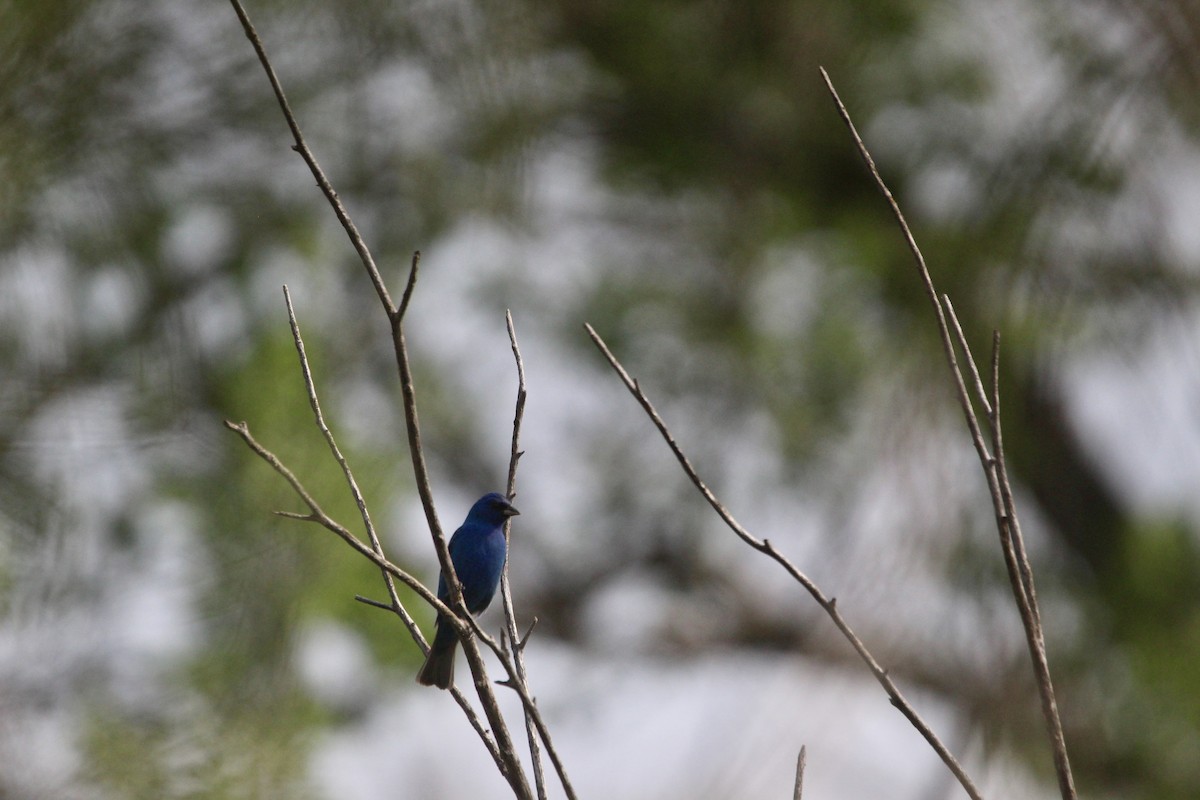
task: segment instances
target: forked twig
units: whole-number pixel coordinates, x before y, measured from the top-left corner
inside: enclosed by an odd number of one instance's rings
[[[289,320],[305,386],[317,426],[326,440],[335,459],[341,468],[358,507],[371,542],[371,550],[382,562],[380,566],[391,602],[386,604],[356,596],[356,600],[396,613],[424,654],[429,648],[419,628],[400,600],[393,581],[393,573],[442,613],[450,612],[423,583],[386,562],[381,545],[370,518],[365,501],[350,468],[323,416],[303,341],[287,286],[283,287]],[[239,433],[245,442],[284,477],[311,510],[307,515],[279,512],[281,516],[300,520],[317,522],[333,532],[362,554],[370,557],[365,545],[342,525],[329,518],[290,470],[272,453],[257,443],[244,423],[237,425],[226,421],[227,426]],[[456,701],[498,765],[502,764],[500,752],[464,693],[455,687],[452,693]]]
[[[562,784],[564,791],[570,800],[575,800],[576,796],[572,785],[567,777],[563,764],[558,755],[548,728],[533,697],[530,693],[526,682],[518,677],[513,660],[504,646],[484,630],[473,617],[468,616],[467,620],[474,633],[496,656],[507,673],[508,678],[498,683],[515,691],[521,700],[528,720],[532,721],[540,739],[544,744]]]
[[[303,158],[335,213],[367,271],[378,296],[391,315],[395,310],[385,284],[366,243],[305,141],[280,82],[266,53],[265,48],[240,0],[230,0],[246,34],[267,76],[278,103],[294,138],[293,149]]]
[[[506,325],[518,379],[506,489],[506,495],[510,500],[516,497],[516,477],[519,460],[523,454],[520,448],[520,435],[527,395],[524,365],[515,330],[511,310],[506,310]],[[519,639],[509,577],[509,565],[512,553],[511,522],[511,518],[505,520],[505,537],[509,544],[502,573],[500,588],[507,638],[511,645],[510,656],[512,660],[515,680],[521,684],[525,694],[529,692],[523,653],[523,642]],[[547,799],[544,770],[537,732],[538,726],[533,717],[537,709],[532,701],[524,707],[525,726],[537,793],[540,800]],[[573,789],[552,745],[548,744],[552,759],[568,797],[574,799]]]
[[[358,509],[373,550],[382,557],[383,552],[380,540],[371,519],[365,499],[355,479],[350,466],[337,444],[334,436],[324,418],[288,287],[284,284],[283,291],[290,325],[309,402],[315,416],[315,423],[325,439],[333,457],[339,464]],[[391,575],[384,569],[382,574],[394,610],[412,634],[419,629],[404,607],[398,595]]]
[[[251,450],[282,476],[309,509],[309,514],[277,511],[278,516],[320,524],[343,540],[359,553],[379,566],[385,573],[398,579],[420,596],[440,613],[451,615],[450,610],[424,584],[408,573],[390,562],[379,552],[367,546],[345,527],[328,516],[291,470],[272,452],[259,443],[250,432],[247,424],[225,420],[226,427],[238,434]],[[451,687],[454,698],[499,768],[503,771],[503,757],[495,742],[476,714],[467,697],[456,687]],[[356,597],[361,602],[396,613],[403,620],[414,640],[425,654],[429,647],[420,631],[406,615],[402,615],[395,604],[387,604]]]
[[[308,398],[315,417],[315,423],[325,439],[333,456],[342,470],[357,506],[373,550],[380,557],[384,556],[380,540],[371,519],[365,499],[358,486],[348,462],[340,450],[332,433],[325,421],[288,287],[284,285],[283,290],[291,329]],[[428,646],[418,627],[399,598],[392,576],[387,570],[381,568],[390,600],[390,606],[355,596],[358,601],[391,611],[399,617],[423,653],[428,654]],[[451,692],[456,702],[464,712],[473,728],[483,737],[485,744],[499,765],[500,755],[492,738],[488,734],[466,695],[456,688]],[[416,279],[410,279],[404,297],[403,305],[407,304]]]
[[[250,432],[247,423],[224,420],[225,426],[239,435],[251,450],[281,475],[310,511],[306,514],[278,511],[277,515],[297,520],[317,523],[335,534],[358,552],[410,588],[441,613],[449,613],[448,607],[437,599],[436,595],[412,575],[389,561],[335,520],[328,516],[291,470],[272,452],[258,442]]]
[[[666,424],[638,384],[627,372],[602,339],[590,325],[584,326],[594,343],[657,428],[690,480],[725,523],[744,543],[775,560],[805,589],[822,608],[854,649],[889,696],[891,702],[910,722],[928,742],[974,800],[981,800],[981,796],[973,783],[954,756],[902,694],[887,672],[874,657],[838,611],[836,598],[828,598],[815,582],[793,564],[766,539],[759,540],[740,524],[700,477],[674,438]]]
[[[945,356],[953,377],[957,396],[988,484],[1011,585],[1024,629],[1052,751],[1059,788],[1063,800],[1073,800],[1077,797],[1046,654],[1045,643],[1031,569],[1021,533],[1008,476],[1000,424],[998,376],[999,334],[993,336],[992,393],[990,399],[983,388],[976,365],[948,299],[940,303],[924,258],[898,204],[883,180],[872,158],[826,72],[822,67],[821,74],[864,163],[891,209],[917,265],[922,284],[933,307]],[[949,314],[972,375],[980,402],[987,411],[992,447],[989,453],[957,360],[951,329],[946,321]]]
[[[402,390],[406,425],[415,480],[440,565],[449,591],[450,606],[469,617],[464,608],[461,587],[449,555],[447,543],[438,520],[421,442],[411,368],[402,323],[416,281],[419,259],[415,255],[401,308],[394,305],[368,247],[307,144],[263,45],[247,13],[239,0],[230,0],[247,36],[268,78],[282,112],[295,140],[294,149],[304,159],[359,256],[389,320]],[[479,648],[470,635],[462,637],[463,652],[469,663],[474,686],[495,740],[498,768],[519,799],[533,797],[506,723],[497,703]],[[471,626],[456,613],[447,617],[465,635]],[[368,549],[375,558],[384,559]]]

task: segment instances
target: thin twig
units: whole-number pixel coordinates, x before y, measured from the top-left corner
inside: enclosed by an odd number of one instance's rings
[[[989,452],[985,443],[981,452],[977,449],[978,457],[984,466],[985,476],[992,501],[996,524],[1011,586],[1022,618],[1029,614],[1028,595],[1019,576],[1018,558],[1014,547],[1006,511],[1003,504],[998,456]],[[989,411],[988,422],[993,435],[998,421],[998,374],[999,364],[998,338],[994,338],[992,369],[992,391],[990,395],[985,393],[981,379],[976,385],[976,390],[980,395],[981,402]],[[979,374],[973,354],[962,337],[960,346],[973,374]],[[949,319],[955,329],[962,330],[953,306],[946,298],[945,309]],[[976,419],[972,407],[968,415],[971,420]]]
[[[504,774],[503,757],[497,745],[475,711],[468,696],[455,684],[448,689],[452,697],[462,710],[467,718],[469,723],[486,746],[500,772]],[[393,605],[374,600],[357,594],[354,599],[368,606],[395,613],[396,609]],[[424,655],[429,653],[429,647],[422,636],[416,640]]]
[[[440,612],[450,613],[448,607],[437,599],[436,595],[417,579],[376,552],[343,526],[328,516],[291,470],[272,452],[259,443],[250,432],[246,422],[236,423],[226,419],[225,426],[239,435],[250,448],[254,452],[280,474],[309,509],[309,514],[303,515],[286,512],[275,512],[282,516],[317,523],[329,530],[347,543],[355,550],[413,590],[424,600]]]
[[[981,796],[971,780],[954,756],[902,694],[885,669],[881,666],[838,611],[836,598],[828,598],[816,584],[785,557],[766,539],[760,540],[741,525],[702,480],[676,441],[665,423],[636,380],[630,376],[602,339],[590,325],[584,326],[594,343],[657,428],[690,480],[730,529],[746,544],[776,561],[802,586],[825,611],[889,696],[891,702],[911,723],[939,755],[973,800],[981,800]]]
[[[953,340],[941,305],[925,261],[905,218],[892,194],[882,179],[872,157],[867,149],[825,70],[820,68],[827,88],[836,103],[838,110],[856,145],[859,153],[896,218],[908,247],[916,262],[923,287],[936,317],[944,355],[951,367],[956,390],[956,395],[967,419],[973,442],[981,459],[989,458],[983,436],[972,408],[955,352]]]
[[[342,453],[331,430],[324,419],[299,326],[288,287],[284,284],[283,291],[290,325],[300,364],[303,379],[316,424],[342,471],[358,509],[373,550],[380,556],[384,555],[379,537],[374,526],[364,497],[355,479],[349,463]],[[411,633],[417,627],[400,599],[391,575],[384,569],[382,574],[393,608]]]
[[[523,637],[522,637],[515,643],[514,647],[519,651],[523,651],[525,648],[538,622],[538,617],[535,615],[532,619]]]
[[[1031,569],[1024,547],[1008,478],[1000,428],[998,373],[998,333],[993,338],[993,385],[990,401],[983,390],[973,358],[963,336],[962,347],[975,379],[982,404],[990,408],[989,417],[993,452],[989,454],[956,357],[952,335],[925,261],[898,204],[884,181],[824,68],[820,72],[864,163],[891,209],[917,265],[923,286],[934,310],[944,353],[952,374],[957,396],[988,484],[1011,585],[1025,632],[1051,745],[1060,792],[1063,800],[1075,800],[1076,794],[1048,665]],[[947,302],[947,309],[953,316],[953,308]]]
[[[984,464],[1009,581],[1022,623],[1038,689],[1043,718],[1046,724],[1061,795],[1065,800],[1073,800],[1076,794],[1055,694],[1049,670],[1044,636],[1032,571],[1015,507],[1004,449],[1000,414],[999,377],[1000,333],[993,331],[991,396],[985,397],[981,381],[977,379],[977,389],[987,410],[994,456]],[[978,375],[974,357],[964,341],[959,341],[973,373]],[[950,319],[956,329],[962,330],[947,297],[946,308]]]
[[[382,610],[390,611],[394,610],[392,604],[379,601],[360,595],[356,594],[354,598],[357,601],[362,603]]]
[[[501,712],[477,642],[462,626],[475,624],[463,601],[461,585],[449,554],[448,544],[439,522],[434,503],[428,467],[425,460],[421,437],[412,369],[399,310],[389,310],[388,314],[401,387],[406,428],[415,481],[448,592],[450,603],[458,612],[452,617],[461,634],[462,649],[470,668],[473,684],[502,756],[501,772],[518,798],[534,798],[507,724]],[[406,294],[411,294],[411,287],[415,285],[420,259],[414,256]]]
[[[282,112],[295,140],[293,148],[305,161],[352,243],[372,283],[390,321],[403,384],[411,390],[411,373],[405,378],[407,355],[401,330],[402,312],[393,303],[369,249],[333,187],[308,146],[260,38],[240,0],[230,0],[247,36],[268,78]],[[436,514],[420,444],[420,436],[416,428],[415,403],[406,402],[405,409],[410,432],[410,446],[416,444],[413,455],[419,492],[432,533],[454,605],[461,605],[461,592]],[[419,253],[415,253],[404,298],[404,311],[412,294],[418,273]]]
[[[804,773],[806,765],[806,746],[801,746],[797,761],[793,800],[802,800],[803,782]]]
[[[381,275],[363,238],[354,224],[332,185],[325,175],[305,141],[298,123],[291,109],[282,86],[266,53],[265,48],[240,0],[230,0],[247,37],[254,49],[271,85],[282,112],[294,138],[293,148],[305,161],[344,229],[368,273],[378,296],[390,315],[395,310]]]
[[[941,299],[957,340],[959,348],[966,354],[970,373],[972,377],[976,394],[984,408],[986,416],[990,420],[993,415],[993,406],[984,388],[980,374],[967,342],[965,335],[956,315],[949,294],[942,293]],[[995,379],[993,375],[993,386],[995,386]]]
[[[1075,800],[1076,793],[1055,693],[1048,664],[1044,635],[1031,566],[1025,546],[1007,469],[999,409],[999,384],[997,379],[993,388],[995,413],[991,419],[993,449],[997,454],[997,475],[1003,507],[1020,585],[1020,593],[1014,587],[1032,661],[1043,714],[1051,744],[1054,763],[1062,800]],[[999,351],[999,331],[993,337],[993,356],[994,372],[998,371]]]
[[[523,653],[537,621],[535,616],[522,638],[518,636],[509,580],[508,562],[506,558],[501,585],[508,639],[512,642],[511,669],[505,659],[501,660],[520,686],[518,692],[523,701],[527,732],[539,798],[544,798],[546,790],[538,742],[540,736],[568,800],[575,800],[576,795],[565,768],[535,701],[529,691]],[[506,491],[510,499],[516,496],[516,474],[519,461],[524,454],[520,447],[520,435],[527,395],[524,365],[511,312],[506,311],[506,324],[518,378],[518,388],[515,408],[507,485]],[[510,539],[509,558],[511,558],[511,537],[508,536],[511,519],[506,522],[506,537]]]
[[[311,511],[305,515],[288,512],[275,512],[280,516],[319,524],[332,532],[365,557],[413,590],[440,613],[453,617],[452,612],[421,582],[363,543],[347,529],[328,516],[291,470],[273,453],[258,442],[250,432],[246,423],[236,423],[226,420],[225,425],[240,436],[248,447],[280,474]],[[501,772],[505,770],[504,758],[498,746],[482,723],[467,697],[456,687],[452,687],[452,694]],[[401,615],[402,620],[423,653],[428,653],[429,647],[418,627],[406,616]],[[361,598],[361,601],[399,614],[397,608]]]
[[[468,616],[467,621],[477,638],[490,648],[507,672],[508,678],[497,683],[515,691],[521,700],[528,717],[532,721],[558,775],[565,793],[570,800],[576,800],[576,794],[566,774],[565,768],[557,752],[547,726],[534,699],[529,692],[526,682],[518,676],[513,660],[502,644],[486,632],[473,617]]]
[[[399,307],[395,312],[396,319],[402,320],[405,315],[410,303],[415,288],[418,275],[421,252],[418,250],[413,253],[410,267],[409,276],[402,297],[401,303]]]
[[[516,335],[511,310],[506,310],[506,325],[517,373],[518,383],[512,432],[510,458],[505,495],[511,500],[516,497],[516,475],[519,461],[522,454],[519,448],[520,434],[527,394],[523,361]],[[511,655],[516,678],[528,692],[528,687],[523,655],[516,645],[518,638],[516,619],[509,577],[509,566],[512,554],[512,539],[511,535],[512,519],[505,519],[504,533],[508,546],[501,577],[501,595],[503,612],[508,638],[513,644]],[[530,708],[524,708],[524,715],[527,738],[537,793],[540,800],[547,798],[543,763],[535,725]],[[565,786],[569,786],[564,773],[562,777]]]
[[[263,45],[247,13],[239,0],[230,0],[266,74],[295,141],[294,148],[305,161],[354,246],[388,317],[401,381],[406,423],[415,479],[440,564],[449,592],[450,605],[461,613],[449,614],[448,618],[462,634],[463,651],[469,663],[475,689],[490,724],[496,745],[497,765],[518,798],[533,798],[521,763],[496,700],[479,648],[469,635],[469,627],[461,617],[470,615],[464,608],[461,586],[454,569],[436,512],[420,437],[411,369],[402,327],[403,312],[394,305],[368,247],[307,144]],[[405,296],[404,311],[412,294],[417,275],[419,258],[414,257]],[[371,550],[372,560],[387,561]],[[436,603],[439,612],[446,607]]]
[[[403,317],[401,310],[389,311],[389,319],[394,350],[400,379],[406,430],[416,486],[446,584],[450,605],[458,607],[463,605],[461,586],[449,554],[448,543],[439,521],[433,497],[428,467],[425,460],[416,401],[414,382],[402,323]],[[404,296],[406,300],[410,298],[417,282],[420,265],[419,250],[413,256]],[[407,311],[407,301],[403,307]]]

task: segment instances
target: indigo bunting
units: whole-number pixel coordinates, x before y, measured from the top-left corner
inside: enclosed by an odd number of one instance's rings
[[[503,530],[505,520],[520,513],[503,495],[494,492],[485,495],[472,506],[463,524],[455,531],[448,545],[450,557],[461,585],[465,607],[473,615],[482,612],[492,600],[498,587],[506,555],[506,542]],[[418,683],[446,689],[452,684],[458,636],[453,625],[439,613],[436,624],[436,634],[425,662],[418,675]],[[444,573],[439,579],[437,597],[447,604],[450,599]]]

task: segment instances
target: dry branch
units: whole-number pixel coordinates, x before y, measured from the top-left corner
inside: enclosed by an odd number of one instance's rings
[[[1044,638],[1031,568],[1021,533],[1004,453],[1000,419],[998,367],[999,359],[999,332],[993,332],[992,393],[990,399],[984,391],[977,367],[948,298],[943,297],[945,306],[940,302],[924,258],[897,202],[884,181],[825,70],[821,68],[821,74],[864,163],[890,207],[916,263],[925,292],[933,307],[945,356],[951,371],[957,396],[989,488],[1011,586],[1025,633],[1051,747],[1058,784],[1063,800],[1076,800],[1076,793],[1047,659]],[[979,400],[987,412],[993,450],[989,452],[958,362],[947,316],[951,319],[974,381]]]
[[[491,729],[491,737],[480,725],[476,726],[502,774],[518,798],[533,798],[532,793],[503,716],[500,710],[478,646],[469,632],[475,628],[475,622],[464,608],[461,587],[448,552],[448,545],[437,517],[420,435],[413,378],[402,323],[414,290],[419,266],[419,253],[415,254],[400,308],[394,305],[368,247],[307,144],[262,42],[240,0],[230,1],[265,72],[294,140],[293,148],[305,161],[358,254],[388,318],[401,385],[407,433],[415,480],[449,594],[450,606],[461,614],[447,613],[462,634],[462,648],[469,664],[475,689]],[[377,563],[386,561],[378,551],[378,539],[372,535],[373,550],[350,535],[347,540],[356,542],[360,551]],[[518,689],[528,709],[533,703],[522,684]],[[441,611],[445,607],[434,598],[433,605]],[[243,438],[250,442],[248,431],[242,426]],[[395,607],[394,588],[388,588]],[[512,678],[515,671],[506,664]],[[549,734],[542,728],[543,738]]]
[[[766,539],[758,539],[740,524],[700,477],[678,444],[667,426],[636,380],[631,377],[601,338],[589,324],[584,326],[594,343],[657,428],[690,480],[725,523],[744,543],[774,560],[806,590],[828,615],[869,669],[888,695],[891,702],[923,736],[963,786],[972,800],[981,800],[981,796],[973,783],[955,757],[901,693],[887,672],[874,657],[838,611],[836,598],[828,598],[817,584],[793,564]]]

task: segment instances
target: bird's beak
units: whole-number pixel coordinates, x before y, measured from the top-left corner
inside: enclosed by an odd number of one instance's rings
[[[511,505],[504,509],[503,513],[505,517],[510,517],[520,515],[520,511],[515,507]]]

